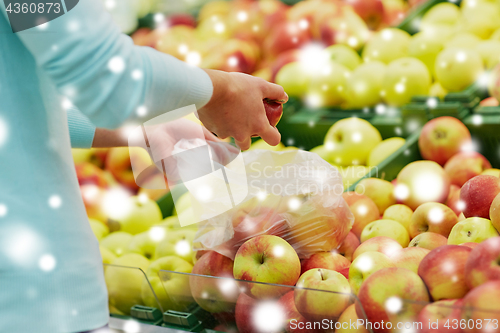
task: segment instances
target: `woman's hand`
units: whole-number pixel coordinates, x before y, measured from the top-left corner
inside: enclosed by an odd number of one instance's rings
[[[206,70],[212,81],[214,89],[211,100],[202,108],[198,112],[199,118],[206,127],[220,138],[233,137],[237,145],[243,150],[249,149],[251,141],[251,136],[256,134],[269,144],[275,146],[280,142],[281,136],[278,130],[269,124],[265,111],[263,101],[266,98],[273,100],[282,100],[287,101],[288,97],[281,86],[267,82],[263,79],[240,73],[230,73],[213,70]]]

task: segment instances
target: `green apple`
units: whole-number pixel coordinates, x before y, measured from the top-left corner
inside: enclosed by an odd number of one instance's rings
[[[409,233],[410,229],[410,224],[413,212],[408,206],[401,204],[396,204],[387,208],[383,214],[383,219],[388,219],[396,221],[400,223]]]
[[[281,85],[285,91],[289,96],[299,97],[303,96],[309,84],[310,78],[309,73],[305,70],[303,65],[299,62],[291,62],[282,67],[278,72],[276,76],[275,82],[279,85]]]
[[[375,105],[381,101],[380,90],[381,90],[383,78],[386,70],[386,65],[380,61],[372,61],[367,63],[363,63],[352,72],[347,82],[345,97],[346,99],[346,106],[349,108],[358,108],[369,107]]]
[[[149,265],[149,260],[141,255],[133,253],[129,253],[117,258],[112,262],[112,266],[107,266],[105,273],[105,281],[107,286],[109,298],[109,303],[120,311],[127,315],[130,314],[130,309],[135,305],[143,305],[142,294],[142,286],[144,281],[147,281],[144,273],[147,269]]]
[[[305,95],[306,103],[308,103],[315,107],[339,106],[345,99],[345,92],[348,79],[351,73],[346,67],[331,60],[330,60],[320,72],[312,76],[307,90]]]
[[[392,137],[394,138],[389,138],[382,141],[377,146],[373,148],[369,155],[367,162],[367,166],[373,166],[373,167],[377,166],[387,158],[399,149],[405,144],[406,140],[402,138],[398,137]]]
[[[324,145],[320,145],[311,149],[310,152],[318,154],[321,158],[328,162],[329,162],[330,152]]]
[[[463,32],[457,34],[451,38],[445,43],[444,47],[447,48],[455,48],[474,49],[481,41],[481,39],[472,33]]]
[[[380,252],[370,251],[361,254],[354,260],[349,268],[349,283],[351,287],[352,292],[357,295],[362,284],[368,276],[377,271],[383,268],[391,267],[395,267],[394,262],[386,255]]]
[[[89,222],[92,230],[97,239],[100,240],[109,234],[109,229],[106,225],[99,221],[91,218],[89,218]]]
[[[471,217],[459,222],[455,225],[451,231],[448,238],[448,244],[455,245],[471,242],[480,243],[485,240],[489,238],[496,237],[499,235],[497,231],[492,224],[490,220],[484,218],[476,217]]]
[[[388,65],[382,86],[382,97],[390,105],[400,106],[410,102],[412,97],[418,95],[425,95],[428,93],[431,83],[431,77],[425,64],[421,61],[415,58],[405,57],[393,61]]]
[[[288,291],[288,288],[278,288],[267,284],[295,285],[300,275],[301,269],[300,261],[294,249],[290,244],[280,237],[268,235],[260,235],[246,241],[238,250],[235,257],[233,271],[234,278],[247,281],[256,282],[262,282],[266,284],[252,283],[247,284],[246,292],[254,297],[259,299],[270,298],[281,295]]]
[[[443,42],[439,39],[432,35],[424,32],[420,32],[412,36],[409,46],[409,56],[417,58],[425,64],[431,76],[435,76],[434,72],[435,62],[437,56],[443,48]]]
[[[111,251],[105,247],[101,246],[99,246],[100,251],[102,259],[103,264],[110,264],[117,258],[115,254]]]
[[[164,256],[170,256],[172,255],[177,256],[191,263],[192,263],[193,253],[193,241],[196,233],[196,229],[186,227],[181,229],[175,230],[167,230],[165,237],[157,245],[154,254],[155,260]]]
[[[297,282],[297,288],[294,292],[296,308],[307,319],[320,322],[324,319],[337,319],[347,307],[354,302],[350,293],[351,289],[348,281],[343,275],[338,272],[331,270],[319,268],[309,270],[300,276],[300,278]]]
[[[341,167],[340,168],[340,172],[341,172],[344,189],[348,189],[349,188],[353,185],[360,179],[366,175],[370,172],[370,168],[360,165],[353,165],[355,166]]]
[[[402,30],[394,28],[386,28],[376,33],[364,47],[362,55],[364,61],[367,62],[377,60],[388,64],[394,60],[408,56],[408,48],[410,40],[410,35],[406,32]]]
[[[148,280],[144,280],[142,284],[142,298],[146,306],[157,307],[157,299],[162,307],[163,311],[171,310],[178,311],[187,311],[188,306],[194,301],[191,295],[188,275],[183,273],[191,273],[193,266],[185,260],[175,256],[166,256],[152,262],[147,269],[146,274]],[[160,272],[160,270],[171,272]]]
[[[162,218],[162,213],[157,203],[146,196],[133,196],[126,202],[130,206],[124,216],[110,216],[110,218],[120,223],[120,230],[132,234],[137,234],[147,230],[152,226],[161,222]]]
[[[442,85],[438,82],[434,82],[431,86],[429,90],[429,96],[436,97],[440,98],[442,100],[448,93],[448,91],[442,87]]]
[[[338,44],[336,45],[332,45],[326,48],[325,51],[330,59],[344,66],[352,71],[358,67],[361,63],[361,59],[358,53],[351,48],[345,45]],[[294,79],[297,80],[296,76]]]
[[[183,212],[184,211],[188,208],[190,208],[192,204],[191,201],[191,197],[189,192],[187,192],[183,194],[174,202],[175,205],[173,215],[176,216]]]
[[[329,160],[334,163],[342,166],[357,165],[364,165],[370,152],[376,145],[382,141],[381,135],[377,129],[366,120],[358,118],[347,118],[336,122],[329,130],[325,137],[324,145],[326,149],[331,151]]]
[[[356,186],[355,191],[360,194],[363,194],[369,197],[377,206],[381,214],[384,214],[385,210],[390,206],[396,204],[396,199],[394,195],[394,185],[389,181],[376,178],[367,178],[361,180]]]
[[[463,90],[476,81],[484,71],[482,58],[477,51],[471,49],[451,48],[442,51],[438,56],[436,60],[435,67],[436,78],[447,91],[454,92]]]
[[[155,226],[161,226],[165,227],[169,229],[176,229],[181,228],[180,223],[179,225],[179,220],[178,216],[169,216],[164,219],[158,224]],[[182,195],[181,198],[183,197]]]
[[[277,146],[272,146],[268,144],[268,143],[261,139],[258,140],[251,144],[250,148],[247,150],[260,150],[279,151],[281,150],[286,147],[280,142]]]
[[[429,30],[432,26],[441,24],[448,25],[452,26],[460,22],[461,16],[460,8],[456,5],[448,2],[444,2],[435,5],[426,12],[422,18],[420,24],[420,29],[424,31]]]
[[[496,30],[500,28],[500,7],[497,3],[485,2],[481,2],[473,6],[469,6],[462,9],[463,17],[463,29],[468,32],[472,33],[483,39],[488,39]]]
[[[425,232],[418,235],[412,239],[408,247],[419,247],[431,250],[443,245],[447,245],[447,238],[441,234],[430,232]]]
[[[157,245],[162,239],[155,238],[155,236],[151,237],[151,231],[147,231],[136,235],[134,235],[132,239],[127,248],[127,253],[137,253],[142,255],[148,259],[152,259],[155,253]],[[165,227],[160,227],[156,226],[150,229],[154,231],[158,230],[163,229],[162,234],[166,234]],[[160,232],[157,233],[160,234]]]
[[[369,239],[376,237],[382,236],[391,238],[395,240],[403,247],[407,247],[410,241],[409,235],[407,230],[401,224],[396,221],[391,220],[387,219],[380,219],[382,220],[377,220],[370,223],[364,228],[361,237],[361,243]]]
[[[485,65],[486,69],[490,69],[496,66],[500,61],[500,41],[492,40],[483,41],[478,44],[475,49],[480,55]]]
[[[130,234],[122,231],[117,231],[119,232],[114,232],[105,237],[100,241],[100,245],[106,248],[112,252],[117,256],[120,256],[126,253],[128,246],[134,237]]]

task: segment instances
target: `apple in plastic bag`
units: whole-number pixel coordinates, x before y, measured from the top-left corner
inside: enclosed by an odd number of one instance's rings
[[[191,290],[191,294],[200,307],[212,313],[232,311],[239,295],[239,291],[238,286],[233,276],[233,260],[214,251],[208,251],[197,261],[193,267],[192,274],[217,277],[217,278],[202,277],[194,275],[190,276],[189,279]]]

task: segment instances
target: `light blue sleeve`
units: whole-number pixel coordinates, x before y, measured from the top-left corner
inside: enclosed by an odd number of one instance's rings
[[[134,118],[142,122],[155,116],[184,106],[195,104],[198,109],[206,104],[212,96],[213,87],[210,78],[203,70],[189,65],[171,56],[159,52],[151,48],[135,46],[130,37],[121,33],[104,8],[101,0],[80,0],[75,8],[63,15],[43,25],[20,32],[16,34],[30,51],[40,69],[46,72],[53,81],[60,92],[64,95],[97,127],[114,128],[119,127],[125,120]],[[5,6],[0,6],[5,16]]]
[[[67,121],[69,129],[70,139],[72,148],[91,148],[93,142],[96,129],[95,125],[84,115],[75,107],[71,107],[67,109]]]

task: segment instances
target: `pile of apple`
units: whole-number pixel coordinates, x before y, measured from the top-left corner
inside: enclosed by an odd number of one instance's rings
[[[399,137],[390,138],[383,140],[378,130],[366,120],[354,117],[339,120],[330,128],[325,137],[324,144],[311,149],[312,152],[316,153],[326,161],[338,168],[341,173],[344,187],[344,189],[348,189],[352,185],[367,174],[389,156],[400,148],[405,144],[406,140]]]
[[[360,58],[354,45],[334,45],[324,49],[320,46],[306,49],[291,62],[282,67],[276,77],[276,82],[284,87],[289,95],[299,97],[308,105],[314,107],[340,106],[346,108],[360,108],[371,107],[381,103],[398,106],[410,103],[412,96],[418,95],[443,97],[449,92],[460,92],[476,81],[486,84],[488,79],[483,73],[500,62],[500,2],[485,0],[466,0],[461,2],[461,7],[449,2],[440,3],[430,9],[418,23],[420,32],[412,36],[403,30],[392,28],[383,29],[372,35],[362,49]]]
[[[294,60],[301,53],[301,49],[313,43],[321,43],[325,45],[340,44],[349,45],[356,49],[361,48],[368,39],[371,33],[385,26],[395,25],[403,19],[410,5],[418,3],[412,0],[409,4],[403,0],[321,0],[301,1],[291,7],[278,0],[249,1],[236,0],[234,1],[213,1],[204,5],[199,12],[197,19],[187,14],[178,14],[166,17],[161,14],[155,14],[156,29],[141,28],[131,36],[137,45],[150,46],[193,65],[208,68],[249,73],[260,76],[272,81],[280,68],[285,64]]]
[[[322,332],[324,319],[345,323],[364,321],[352,331],[340,325],[335,332],[366,332],[366,319],[372,323],[367,326],[377,332],[389,332],[388,325],[413,325],[413,332],[498,332],[496,326],[485,329],[486,323],[500,320],[500,306],[497,300],[500,295],[500,170],[491,168],[490,163],[480,154],[471,150],[473,146],[469,131],[459,120],[449,117],[439,117],[424,125],[419,141],[419,148],[425,160],[413,162],[404,167],[393,182],[372,178],[362,180],[357,186],[355,192],[346,192],[343,196],[355,219],[351,230],[337,250],[316,253],[301,261],[292,246],[283,239],[273,235],[260,235],[248,240],[238,249],[234,261],[213,251],[205,252],[194,265],[193,272],[203,275],[221,277],[221,281],[191,276],[192,295],[199,305],[213,313],[224,313],[226,320],[233,317],[239,332],[285,331],[290,332]],[[233,278],[249,282],[223,283]],[[226,325],[219,330],[230,330]]]

